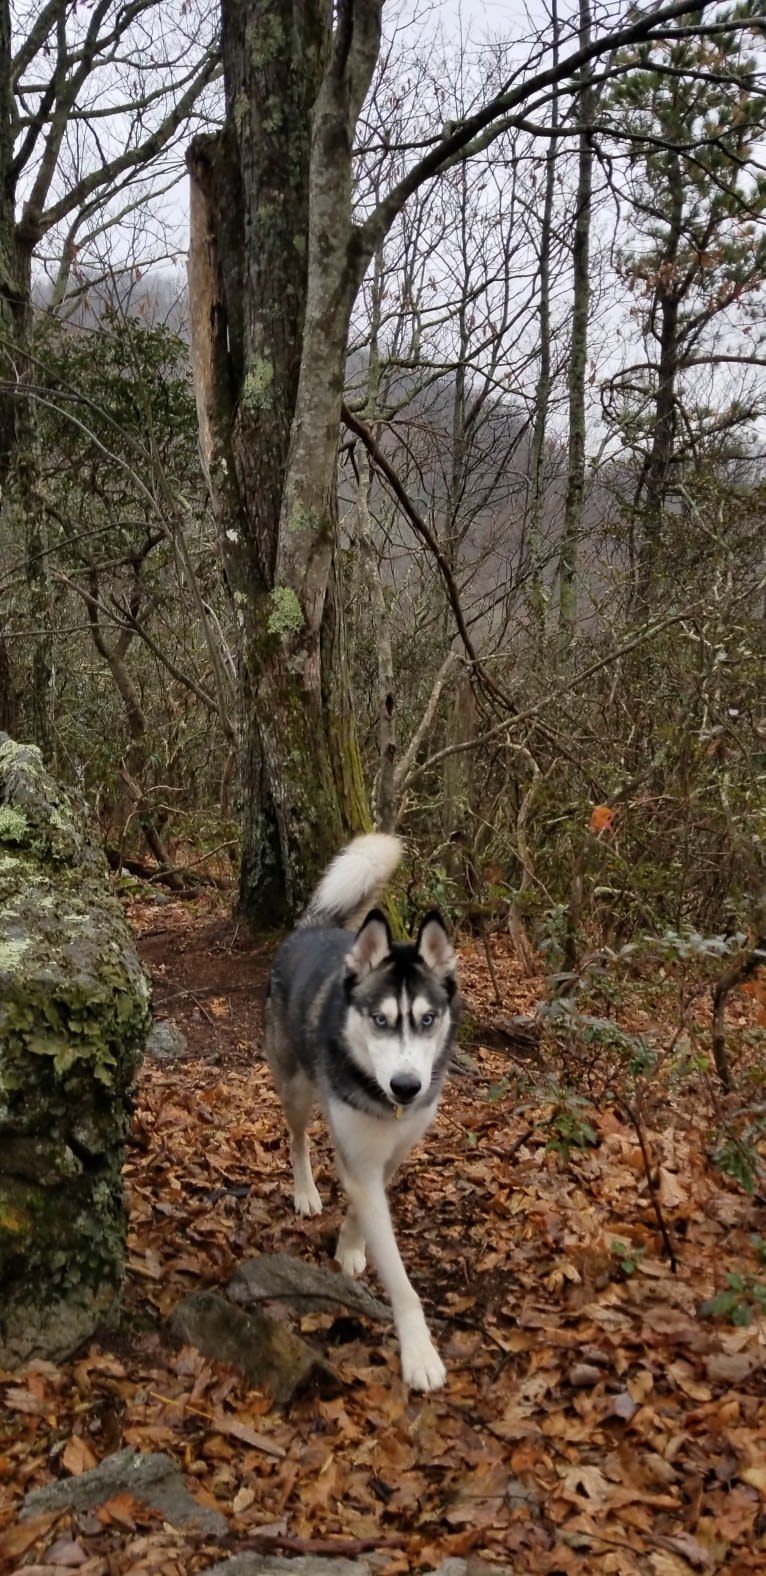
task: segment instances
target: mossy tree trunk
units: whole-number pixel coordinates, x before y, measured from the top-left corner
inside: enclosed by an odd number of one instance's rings
[[[0,335],[0,485],[4,509],[19,512],[24,540],[30,620],[35,633],[28,651],[28,678],[24,688],[24,721],[26,731],[49,756],[52,745],[53,658],[52,647],[51,588],[46,524],[35,486],[36,461],[34,409],[24,389],[31,382],[28,349],[31,315],[31,280],[34,237],[16,222],[15,203],[17,175],[14,164],[14,101],[10,14],[7,0],[0,2]]]
[[[125,1228],[121,1171],[133,1081],[148,1026],[148,990],[121,907],[109,891],[104,864],[72,804],[46,772],[39,751],[0,735],[0,1278],[0,1368],[37,1356],[59,1360],[78,1345],[114,1310],[122,1280]]]
[[[334,16],[322,1],[275,0],[256,6],[245,0],[224,0],[222,11],[227,123],[220,137],[196,139],[188,155],[192,186],[191,290],[194,358],[202,447],[219,525],[223,562],[240,625],[243,831],[240,907],[255,922],[280,922],[299,909],[319,870],[347,834],[369,823],[346,677],[341,615],[333,573],[338,533],[336,459],[350,315],[369,255],[358,245],[351,214],[351,154],[355,124],[374,69],[379,42],[381,0],[342,4]]]

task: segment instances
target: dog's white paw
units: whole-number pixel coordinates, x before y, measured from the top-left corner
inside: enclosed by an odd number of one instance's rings
[[[364,1238],[353,1215],[349,1214],[344,1220],[339,1232],[336,1246],[335,1259],[345,1274],[353,1278],[363,1275],[366,1265],[366,1247]]]
[[[339,1240],[336,1251],[335,1259],[345,1274],[353,1278],[357,1278],[363,1274],[366,1268],[366,1255],[364,1247],[354,1246],[344,1247]]]
[[[446,1368],[426,1332],[425,1333],[402,1344],[401,1355],[402,1372],[405,1383],[411,1388],[425,1392],[431,1392],[442,1388],[446,1380]]]
[[[303,1217],[316,1216],[322,1213],[322,1201],[313,1182],[309,1187],[301,1190],[296,1189],[294,1193],[294,1206],[296,1215]]]

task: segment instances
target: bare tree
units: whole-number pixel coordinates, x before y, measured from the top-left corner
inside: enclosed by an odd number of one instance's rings
[[[672,515],[682,509],[684,470],[717,454],[719,462],[745,457],[756,419],[764,409],[761,386],[735,385],[732,374],[765,363],[760,325],[766,269],[766,189],[761,150],[766,121],[766,82],[747,30],[730,30],[710,41],[690,37],[648,54],[640,49],[630,58],[636,69],[613,84],[607,103],[612,139],[618,136],[615,183],[626,210],[626,238],[619,257],[620,272],[633,300],[631,318],[640,331],[640,345],[627,351],[624,368],[607,384],[606,410],[639,460],[631,511],[635,544],[634,583],[636,607],[648,611],[673,543]]]
[[[56,256],[54,300],[59,303],[69,278],[87,263],[88,246],[112,223],[136,208],[150,164],[166,185],[179,161],[179,143],[187,137],[216,69],[214,17],[197,3],[172,9],[158,0],[134,0],[128,5],[98,0],[85,11],[65,0],[20,4],[12,17],[7,0],[0,7],[0,458],[0,482],[4,483],[17,456],[15,500],[26,530],[29,604],[39,636],[33,647],[29,713],[32,734],[48,754],[52,746],[53,655],[51,641],[51,596],[45,514],[38,491],[32,387],[38,377],[29,356],[35,264],[51,269]]]
[[[227,124],[220,137],[193,146],[192,299],[196,371],[203,445],[220,524],[227,574],[242,620],[243,763],[248,804],[240,902],[251,917],[271,919],[300,905],[320,865],[366,812],[358,794],[358,751],[337,671],[322,670],[322,626],[338,543],[336,460],[349,326],[354,303],[371,258],[408,201],[424,184],[488,146],[512,126],[530,123],[556,87],[576,90],[587,64],[635,40],[664,36],[682,24],[687,0],[657,8],[618,26],[608,16],[585,45],[562,39],[559,61],[552,65],[547,39],[538,39],[525,64],[510,64],[504,84],[457,123],[435,127],[429,139],[402,151],[403,172],[372,210],[355,221],[353,211],[353,154],[356,125],[378,61],[382,0],[344,0],[331,12],[317,0],[300,7],[284,0],[265,9],[242,0],[224,0],[222,11]]]

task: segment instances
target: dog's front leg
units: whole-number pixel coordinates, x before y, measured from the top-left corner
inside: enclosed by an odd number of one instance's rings
[[[363,1274],[366,1266],[365,1238],[358,1221],[353,1206],[349,1206],[346,1216],[340,1229],[335,1254],[335,1258],[345,1273],[353,1277]]]
[[[366,1242],[390,1302],[400,1346],[403,1377],[408,1386],[423,1391],[441,1389],[446,1377],[445,1367],[431,1340],[419,1297],[410,1283],[396,1242],[382,1175],[368,1176],[362,1183],[344,1168],[341,1174],[344,1187],[349,1197],[350,1210],[339,1239],[339,1251],[362,1246]]]

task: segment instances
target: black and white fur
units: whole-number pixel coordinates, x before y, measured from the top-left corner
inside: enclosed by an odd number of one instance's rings
[[[336,1258],[346,1272],[356,1276],[364,1270],[368,1247],[392,1306],[406,1384],[427,1392],[444,1385],[445,1367],[431,1340],[419,1298],[410,1283],[397,1246],[385,1191],[391,1176],[434,1118],[446,1072],[457,1020],[456,959],[439,913],[427,914],[414,942],[394,942],[383,913],[367,911],[399,864],[402,846],[394,836],[372,834],[356,838],[328,867],[298,925],[278,950],[271,975],[266,1010],[266,1053],[290,1129],[296,1214],[317,1215],[323,1207],[312,1176],[307,1129],[315,1099],[319,1102],[335,1145],[337,1168],[350,1205],[338,1238]]]

